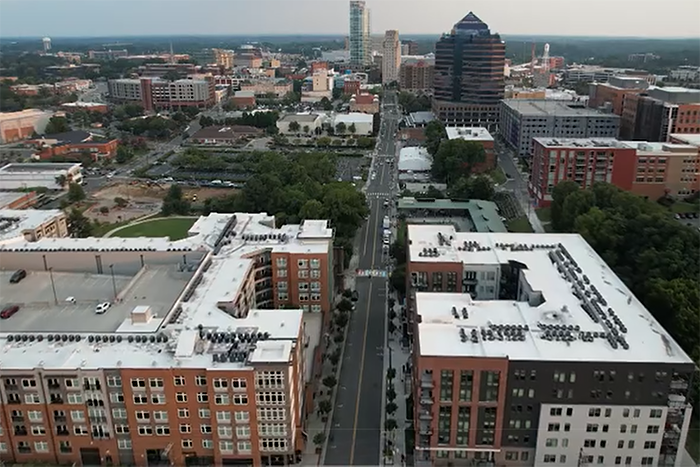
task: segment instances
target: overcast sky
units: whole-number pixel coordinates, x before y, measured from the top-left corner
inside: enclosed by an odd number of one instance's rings
[[[217,34],[224,35],[309,34],[348,34],[348,0],[0,0],[0,36],[72,36],[182,35]],[[373,34],[380,33],[387,29],[398,29],[401,34],[438,34],[449,30],[454,23],[471,10],[494,30],[507,35],[627,36],[642,37],[700,37],[700,0],[372,0],[368,0]]]

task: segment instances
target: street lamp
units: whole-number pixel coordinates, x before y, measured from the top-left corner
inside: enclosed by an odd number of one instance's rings
[[[55,302],[56,305],[58,305],[58,301],[57,294],[54,281],[53,275],[52,273],[53,269],[52,267],[48,269],[49,272],[52,289]]]
[[[116,303],[117,297],[117,291],[114,273],[113,264],[110,264],[109,266],[111,274],[112,283],[113,287],[114,300]]]

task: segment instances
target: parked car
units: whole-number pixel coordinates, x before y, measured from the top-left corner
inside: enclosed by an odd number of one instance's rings
[[[19,306],[15,305],[11,306],[9,306],[4,308],[0,313],[0,319],[7,319],[19,311]]]
[[[109,302],[104,302],[97,305],[95,311],[96,314],[104,314],[111,307],[111,303]]]
[[[27,274],[26,270],[20,269],[13,273],[10,279],[10,283],[17,284],[27,276]]]

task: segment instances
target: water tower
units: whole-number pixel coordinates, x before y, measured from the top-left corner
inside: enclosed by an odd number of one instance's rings
[[[45,37],[42,39],[43,49],[44,53],[48,53],[51,49],[51,40],[49,37]]]

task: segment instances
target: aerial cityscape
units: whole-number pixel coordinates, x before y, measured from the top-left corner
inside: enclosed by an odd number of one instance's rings
[[[3,0],[0,4],[0,466],[263,466],[700,467],[700,3],[670,0],[655,17],[651,1],[605,3],[562,2],[541,22],[543,0],[522,3],[376,0],[221,2]]]

